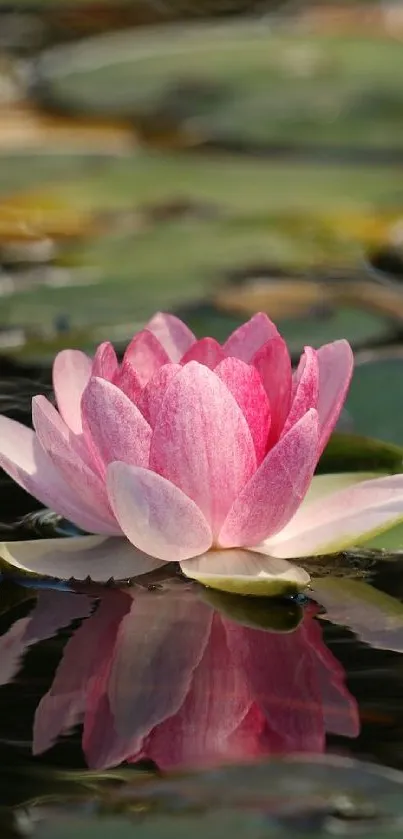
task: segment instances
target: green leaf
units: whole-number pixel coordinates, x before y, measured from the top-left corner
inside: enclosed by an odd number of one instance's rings
[[[348,434],[335,432],[332,436],[320,460],[316,471],[320,474],[361,471],[370,471],[390,474],[403,473],[403,447],[377,439],[348,433]],[[383,403],[383,396],[380,400],[378,390],[378,400]]]
[[[370,435],[395,444],[403,445],[403,352],[400,347],[393,350],[382,350],[369,352],[357,357],[354,374],[352,382],[345,407],[352,420],[355,431],[359,434]]]

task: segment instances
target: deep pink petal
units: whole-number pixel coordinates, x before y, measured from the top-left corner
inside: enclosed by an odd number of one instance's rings
[[[119,366],[115,350],[110,342],[103,342],[97,349],[93,359],[91,375],[95,377],[100,377],[109,381],[113,381],[115,375],[117,374]]]
[[[127,396],[132,402],[137,403],[142,391],[142,386],[140,378],[135,369],[132,363],[129,359],[125,358],[122,363],[120,368],[115,375],[113,381]]]
[[[95,456],[103,469],[110,463],[116,460],[121,460],[134,465],[147,466],[151,439],[151,429],[140,411],[120,389],[110,382],[95,377],[90,379],[82,399],[83,428],[88,444],[93,450]]]
[[[225,384],[236,400],[244,415],[247,422],[254,442],[257,464],[262,461],[266,453],[271,420],[270,404],[260,377],[256,369],[236,358],[227,358],[216,367],[215,373]]]
[[[279,442],[269,453],[249,482],[234,502],[220,532],[218,540],[221,547],[244,546],[252,546],[281,530],[296,512],[310,484],[317,462],[318,425],[317,412],[312,408]]]
[[[110,502],[122,530],[133,544],[149,555],[167,561],[178,561],[195,556],[209,549],[212,542],[211,531],[202,513],[194,502],[179,489],[160,475],[142,468],[116,462],[109,466],[107,472],[107,485]]]
[[[189,362],[169,385],[156,422],[150,448],[150,467],[173,483],[197,504],[216,535],[231,505],[256,469],[256,458],[251,434],[244,416],[231,393],[219,378],[206,367],[195,362]]]
[[[124,356],[123,363],[128,362],[132,365],[137,375],[142,388],[159,368],[171,360],[168,354],[154,334],[147,329],[144,329],[133,338],[126,350]]]
[[[341,340],[323,346],[317,351],[319,366],[319,385],[318,410],[320,429],[320,453],[322,452],[336,424],[342,410],[351,381],[354,363],[354,357],[350,346],[346,340]]]
[[[71,487],[62,477],[43,448],[32,430],[4,416],[0,416],[0,465],[20,486],[46,506],[52,509],[86,531],[104,534],[118,534],[120,530],[116,522],[101,517],[79,498]]]
[[[164,349],[172,362],[178,362],[180,359],[196,340],[194,335],[184,322],[174,315],[159,312],[146,324],[146,329],[153,333]]]
[[[181,364],[185,364],[191,361],[195,361],[206,366],[212,370],[222,361],[225,359],[226,355],[218,342],[214,339],[210,337],[206,337],[194,343],[181,359]]]
[[[293,393],[291,407],[282,431],[282,436],[311,408],[317,408],[319,388],[319,367],[317,353],[312,347],[305,347],[304,353],[301,357],[299,365],[293,377]]]
[[[39,442],[50,457],[56,467],[77,498],[77,504],[83,502],[101,518],[112,525],[114,524],[114,519],[108,503],[105,485],[96,473],[89,468],[81,458],[80,453],[76,446],[73,435],[66,432],[66,427],[57,411],[45,397],[38,396],[33,398],[32,409],[32,418]]]
[[[291,361],[286,343],[280,336],[274,336],[254,355],[251,362],[258,372],[269,399],[271,411],[271,426],[269,436],[269,445],[273,445],[278,439],[280,435],[290,408],[291,398],[292,374]]]
[[[167,389],[173,378],[180,372],[181,368],[180,364],[168,364],[161,367],[149,381],[142,391],[137,401],[137,405],[144,417],[152,428],[154,427],[159,411]]]
[[[52,374],[53,378],[53,386],[59,411],[61,415],[71,430],[76,433],[80,433],[82,429],[81,424],[81,397],[91,374],[91,359],[81,351],[75,350],[64,350],[59,352],[54,361]]]
[[[256,353],[266,342],[275,337],[279,336],[278,330],[275,326],[265,314],[260,312],[256,314],[248,321],[234,331],[228,338],[223,347],[226,355],[238,358],[248,363]]]

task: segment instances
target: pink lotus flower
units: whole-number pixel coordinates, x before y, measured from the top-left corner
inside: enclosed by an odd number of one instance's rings
[[[363,483],[364,476],[341,476],[339,482],[312,479],[319,457],[340,414],[352,373],[352,353],[347,341],[337,341],[315,350],[307,346],[294,375],[286,344],[267,316],[259,313],[230,336],[223,346],[210,337],[197,341],[185,324],[173,316],[158,314],[131,341],[119,366],[113,347],[107,343],[100,345],[93,360],[78,350],[64,350],[54,359],[53,380],[58,410],[43,395],[33,398],[33,431],[5,417],[0,417],[0,464],[26,491],[85,530],[114,537],[124,534],[134,547],[103,545],[100,559],[95,556],[102,540],[81,542],[84,568],[66,571],[66,561],[58,566],[56,545],[46,545],[48,574],[101,580],[130,577],[153,569],[168,561],[179,561],[185,574],[230,591],[234,586],[253,594],[270,585],[272,592],[305,586],[309,578],[305,572],[285,562],[285,558],[324,552],[349,545],[379,524],[395,520],[403,514],[402,476]],[[14,544],[1,550],[5,559],[40,572],[42,565],[29,560],[27,549]],[[60,548],[64,558],[74,549],[77,569],[77,542]],[[332,495],[339,484],[345,490]]]
[[[346,688],[343,669],[323,643],[320,625],[313,618],[316,608],[313,604],[306,609],[302,623],[293,633],[279,634],[255,629],[235,623],[199,600],[192,591],[180,589],[156,594],[121,591],[105,592],[97,612],[82,624],[67,644],[50,690],[42,699],[35,714],[34,733],[34,752],[38,754],[51,747],[56,739],[78,723],[83,722],[82,744],[90,768],[107,768],[127,760],[152,759],[162,769],[205,766],[242,759],[297,752],[320,753],[324,751],[327,731],[352,738],[359,735],[359,721],[356,703]]]

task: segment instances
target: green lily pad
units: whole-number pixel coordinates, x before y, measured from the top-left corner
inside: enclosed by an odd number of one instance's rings
[[[80,42],[76,45],[51,49],[39,64],[39,75],[47,100],[80,112],[127,115],[160,120],[162,133],[165,124],[190,124],[197,137],[223,138],[230,141],[294,146],[300,144],[383,148],[387,145],[403,149],[402,94],[399,82],[401,55],[398,40],[314,36],[263,27],[259,21],[162,28],[145,31],[134,30]]]
[[[263,629],[270,632],[276,632],[287,633],[295,630],[303,618],[303,611],[300,605],[294,601],[276,601],[272,599],[253,597],[254,598],[227,594],[216,590],[203,588],[200,592],[200,597],[222,613],[228,618],[248,627]]]
[[[355,431],[359,434],[370,435],[395,444],[403,444],[403,352],[401,348],[374,351],[357,358],[354,375],[346,403],[346,409],[352,419]]]
[[[369,437],[365,437],[354,434],[336,432],[332,436],[320,460],[316,472],[320,474],[368,471],[391,474],[403,473],[403,447]]]

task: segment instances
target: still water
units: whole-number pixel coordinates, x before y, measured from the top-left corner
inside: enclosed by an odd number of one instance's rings
[[[1,836],[69,837],[73,836],[174,836],[181,832],[262,836],[397,835],[403,823],[402,775],[389,770],[403,770],[403,633],[402,576],[403,560],[377,562],[361,556],[340,559],[338,566],[314,580],[311,597],[279,602],[219,594],[165,574],[144,577],[127,589],[23,583],[3,578],[0,589],[0,662]],[[366,762],[358,766],[349,759]]]

